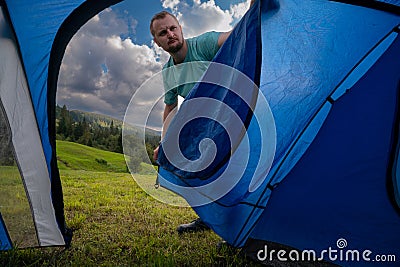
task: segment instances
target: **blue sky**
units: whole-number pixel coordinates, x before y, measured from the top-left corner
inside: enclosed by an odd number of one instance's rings
[[[130,16],[136,20],[137,20],[137,25],[136,32],[132,39],[138,43],[144,43],[150,45],[151,35],[148,29],[149,28],[148,24],[152,17],[152,15],[162,10],[163,10],[162,3],[158,0],[148,0],[146,1],[125,1],[114,6],[114,9],[119,10],[123,14],[125,10],[129,11]]]
[[[73,38],[68,46],[61,66],[58,86],[57,105],[65,105],[70,109],[76,109],[108,115],[122,120],[130,100],[138,88],[148,79],[160,71],[169,56],[152,42],[152,37],[149,31],[149,22],[154,14],[162,10],[167,10],[176,15],[181,23],[185,38],[189,38],[210,30],[221,31],[228,31],[232,28],[248,9],[250,0],[153,0],[139,1],[127,0],[103,11],[92,19],[81,28]],[[161,118],[162,106],[158,106],[155,114]],[[153,92],[149,92],[149,98],[151,98]]]

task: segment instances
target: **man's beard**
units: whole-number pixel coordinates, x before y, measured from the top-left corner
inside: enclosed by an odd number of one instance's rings
[[[183,46],[183,41],[181,42],[180,43],[178,39],[177,41],[179,42],[175,45],[176,46],[170,47],[165,51],[172,54],[178,52]]]

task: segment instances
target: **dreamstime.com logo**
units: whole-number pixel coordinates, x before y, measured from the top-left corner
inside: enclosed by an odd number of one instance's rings
[[[266,179],[275,155],[276,139],[275,121],[267,101],[257,86],[247,75],[229,66],[219,63],[202,61],[185,63],[164,70],[154,75],[146,81],[137,89],[130,102],[125,113],[122,140],[125,159],[129,169],[138,185],[151,196],[162,202],[177,206],[201,206],[217,200],[225,196],[246,176],[247,190],[252,192],[258,189]],[[163,154],[170,164],[180,171],[188,173],[199,179],[205,178],[195,176],[203,171],[213,169],[222,157],[218,157],[218,147],[226,146],[226,141],[217,138],[213,139],[213,135],[199,138],[195,136],[184,136],[185,129],[193,127],[199,127],[199,120],[208,122],[221,128],[229,139],[230,151],[229,159],[222,168],[215,170],[213,178],[195,186],[169,180],[152,169],[153,182],[149,181],[149,175],[135,175],[137,158],[146,159],[148,164],[152,164],[146,153],[146,133],[149,129],[162,124],[161,120],[164,108],[163,102],[165,93],[164,86],[169,90],[182,85],[199,83],[215,86],[211,90],[215,88],[225,88],[224,94],[234,96],[251,109],[252,117],[249,125],[244,125],[243,118],[237,113],[242,110],[235,109],[224,101],[211,97],[204,96],[188,98],[182,104],[179,111],[169,125],[167,134],[162,141],[162,148]],[[196,147],[199,153],[197,158],[184,153],[181,142],[182,138],[191,140],[185,146]],[[157,175],[162,187],[155,189],[154,184]],[[249,128],[253,129],[257,136],[248,136]],[[246,168],[251,163],[252,173],[246,173]],[[176,192],[186,200],[183,200],[171,192]],[[138,140],[142,141],[141,145],[137,147]]]
[[[378,262],[383,263],[392,262],[396,262],[396,255],[392,254],[374,254],[372,250],[366,249],[362,250],[356,249],[346,249],[348,244],[346,239],[342,238],[339,238],[336,243],[336,247],[329,247],[319,252],[312,250],[305,250],[301,251],[295,250],[287,250],[283,249],[277,250],[273,249],[269,250],[266,244],[263,249],[260,249],[257,253],[257,258],[261,261],[269,261],[278,260],[283,262],[290,261],[296,262],[297,261],[320,261],[327,260],[335,262]]]

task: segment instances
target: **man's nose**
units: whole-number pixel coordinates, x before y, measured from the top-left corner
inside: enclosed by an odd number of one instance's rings
[[[172,36],[173,38],[174,34],[172,31],[168,30],[167,31],[167,37],[171,38]]]

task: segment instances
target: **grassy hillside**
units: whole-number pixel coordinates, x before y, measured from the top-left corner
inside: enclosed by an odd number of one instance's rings
[[[256,264],[236,252],[226,248],[218,249],[217,244],[221,239],[214,233],[210,231],[190,234],[178,235],[175,229],[179,224],[188,222],[196,217],[192,209],[188,208],[173,207],[157,201],[141,189],[135,182],[130,173],[126,173],[123,155],[99,150],[69,142],[58,141],[57,146],[64,197],[65,212],[67,225],[75,231],[71,247],[66,250],[59,248],[12,250],[7,252],[0,252],[0,266],[252,266]],[[154,174],[134,174],[142,180],[148,180],[149,184],[154,182]],[[103,159],[107,164],[99,163]],[[16,167],[9,171],[16,172]],[[3,184],[8,182],[3,178]],[[6,197],[13,198],[12,194]]]
[[[57,157],[59,165],[60,170],[83,170],[90,171],[113,172],[127,172],[125,161],[123,154],[106,151],[71,142],[57,140]]]

